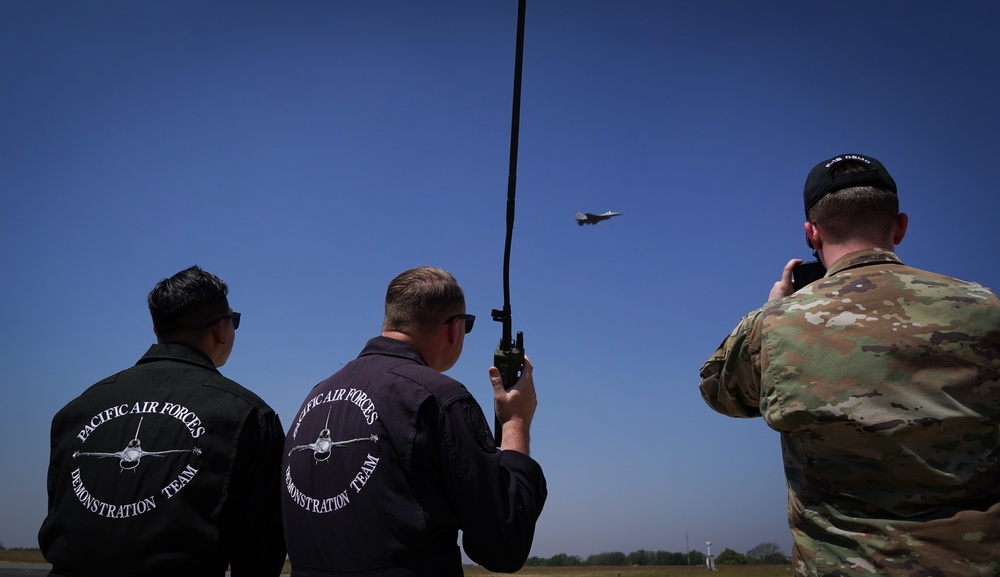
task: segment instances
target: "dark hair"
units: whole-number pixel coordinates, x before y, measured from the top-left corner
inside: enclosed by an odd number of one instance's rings
[[[809,221],[821,224],[829,237],[830,242],[838,244],[855,239],[879,239],[891,233],[895,219],[899,212],[898,197],[896,193],[882,188],[866,185],[842,189],[825,195],[810,209],[807,217]],[[865,171],[869,168],[860,162],[845,161],[835,164],[831,171],[832,176]]]
[[[464,293],[452,275],[443,269],[424,266],[403,272],[390,282],[386,293],[383,331],[395,331],[407,334],[429,334],[434,331],[439,323],[443,323],[447,315],[465,304]]]
[[[156,333],[160,338],[177,336],[181,334],[194,335],[200,334],[207,329],[210,322],[229,313],[228,286],[220,279],[195,265],[168,278],[161,279],[149,294],[147,300]]]

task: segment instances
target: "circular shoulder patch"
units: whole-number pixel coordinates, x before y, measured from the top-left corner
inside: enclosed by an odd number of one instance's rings
[[[475,401],[470,401],[464,405],[464,411],[469,424],[474,432],[476,437],[476,441],[483,450],[489,453],[495,453],[497,449],[492,431],[491,431],[485,416],[480,406]]]

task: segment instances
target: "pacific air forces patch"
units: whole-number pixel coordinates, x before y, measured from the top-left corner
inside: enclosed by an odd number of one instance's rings
[[[464,405],[464,411],[467,419],[471,427],[475,434],[477,442],[482,449],[488,453],[494,453],[497,449],[494,438],[482,409],[477,403],[471,401]]]

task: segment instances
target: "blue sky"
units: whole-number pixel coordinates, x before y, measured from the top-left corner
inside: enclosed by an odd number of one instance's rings
[[[230,2],[179,0],[169,2],[0,0],[0,296],[0,540],[6,547],[33,547],[44,510],[49,421],[59,408],[92,383],[135,362],[154,340],[144,297],[158,280],[196,263],[229,282],[231,305],[244,314],[233,355],[221,371],[262,395],[288,425],[307,391],[356,355],[380,327],[385,286],[400,271],[426,263],[449,269],[466,289],[468,310],[480,317],[452,374],[489,410],[492,395],[486,373],[501,332],[489,311],[500,306],[516,17],[515,0]],[[857,151],[878,157],[894,176],[911,227],[898,253],[909,264],[1000,288],[997,247],[1000,69],[1000,4],[989,2],[801,2],[528,0],[511,288],[514,329],[524,331],[539,394],[531,450],[546,472],[551,493],[537,530],[533,555],[703,548],[746,550],[766,541],[790,550],[779,439],[761,420],[730,420],[707,409],[698,393],[698,369],[741,315],[762,304],[788,258],[809,257],[802,231],[801,187],[811,166],[831,155]],[[625,213],[595,227],[577,227],[576,210]]]

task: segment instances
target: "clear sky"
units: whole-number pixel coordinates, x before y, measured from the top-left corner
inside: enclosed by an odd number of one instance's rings
[[[87,386],[134,363],[154,340],[144,297],[158,280],[196,263],[229,282],[231,306],[244,314],[233,355],[221,371],[264,397],[288,426],[308,389],[352,359],[380,328],[385,286],[400,271],[425,263],[449,269],[466,289],[468,310],[480,317],[451,376],[463,381],[488,412],[493,404],[486,372],[501,332],[489,311],[504,304],[501,284],[517,6],[515,0],[234,2],[175,0],[167,2],[0,0],[0,468],[0,541],[7,547],[33,547],[44,512],[49,425],[52,414]],[[766,541],[790,551],[779,437],[760,420],[732,420],[710,411],[697,393],[699,367],[744,313],[761,305],[788,258],[811,256],[802,235],[802,185],[811,166],[837,153],[860,152],[878,157],[894,176],[911,227],[898,253],[909,264],[1000,288],[997,248],[1000,70],[1000,2],[528,0],[511,284],[514,329],[524,332],[539,395],[531,451],[547,473],[550,495],[537,529],[533,556],[696,548],[747,550]],[[576,211],[625,213],[591,228],[574,224]]]

